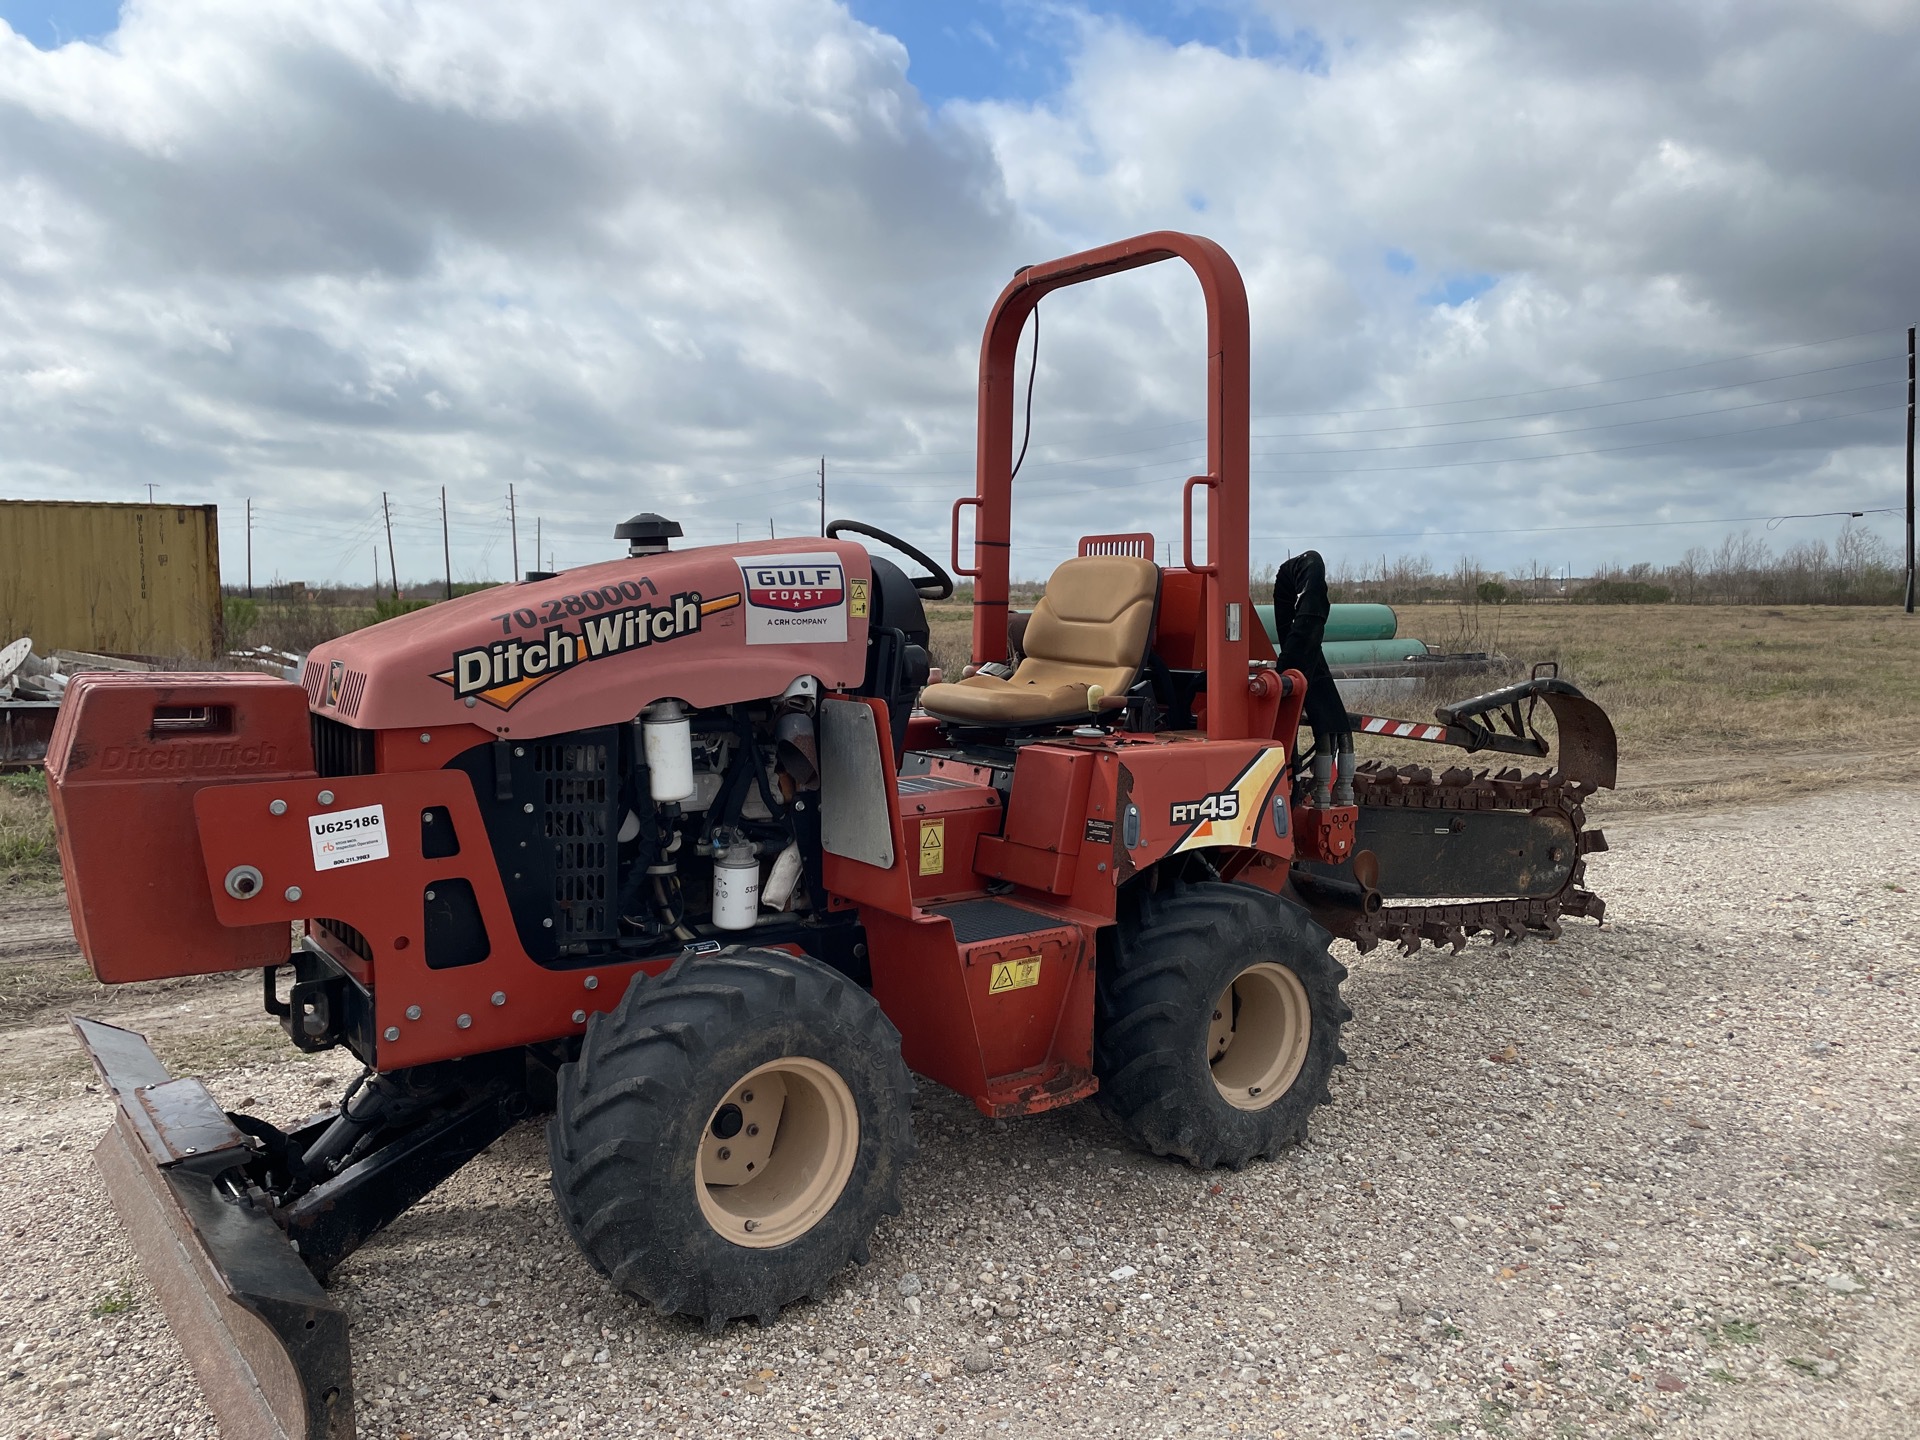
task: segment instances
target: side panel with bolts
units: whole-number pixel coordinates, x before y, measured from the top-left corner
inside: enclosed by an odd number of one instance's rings
[[[208,885],[224,900],[241,891],[283,893],[293,874],[263,875],[243,857],[203,864],[193,803],[196,787],[241,781],[297,782],[314,775],[306,695],[300,687],[266,675],[102,674],[76,675],[67,691],[48,751],[49,788],[75,936],[101,982],[112,983],[264,967],[287,957],[286,924],[267,914],[217,917]],[[278,792],[260,798],[262,821],[271,800],[288,798]]]
[[[570,975],[535,963],[521,946],[493,852],[477,838],[486,834],[471,783],[459,769],[330,778],[325,785],[334,799],[323,807],[318,780],[206,786],[194,798],[208,876],[199,881],[219,920],[231,925],[259,919],[272,924],[284,952],[284,923],[324,916],[351,927],[364,939],[368,956],[339,952],[321,932],[310,939],[369,985],[375,1004],[376,1068],[384,1071],[550,1039],[583,1029],[590,1014],[613,1007],[641,964],[617,963]],[[365,814],[379,807],[384,851],[378,858],[315,869],[313,816]],[[467,893],[488,945],[483,961],[438,967],[429,924],[455,891]],[[427,855],[426,825],[399,821],[429,813],[447,817],[435,825],[475,839],[453,855]],[[266,880],[257,894],[243,900],[229,893],[219,879],[238,865],[252,865]],[[288,887],[303,891],[298,902],[281,898]],[[274,798],[288,802],[284,814],[271,812]]]

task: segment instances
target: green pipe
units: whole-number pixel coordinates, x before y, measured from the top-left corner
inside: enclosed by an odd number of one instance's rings
[[[1374,641],[1393,640],[1397,633],[1397,619],[1391,607],[1383,604],[1332,604],[1324,635],[1325,642]],[[1261,604],[1254,607],[1271,643],[1279,644],[1273,604]]]

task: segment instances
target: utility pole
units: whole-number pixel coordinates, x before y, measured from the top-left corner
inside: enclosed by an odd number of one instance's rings
[[[1914,614],[1916,604],[1915,555],[1915,398],[1916,363],[1915,358],[1916,326],[1908,328],[1908,401],[1906,423],[1905,477],[1906,481],[1906,581],[1904,608],[1906,613]]]
[[[824,538],[826,532],[826,461],[823,455],[819,463],[820,532]]]
[[[374,579],[372,595],[376,601],[381,588],[380,575],[378,562],[379,546],[377,542],[373,545]]]
[[[769,536],[770,540],[775,538],[774,523],[773,518],[769,516]]]
[[[251,505],[251,497],[246,502],[246,592],[249,599],[253,598],[254,594],[252,570],[252,537],[253,529]]]
[[[509,579],[515,582],[519,581],[521,575],[518,558],[517,539],[517,511],[515,499],[514,486],[510,482],[509,489],[510,531],[512,539],[512,571]]]
[[[452,588],[450,554],[450,545],[446,496],[446,489],[443,485],[440,489],[440,498],[442,514],[443,538],[443,557],[445,565],[445,587],[444,598],[449,600],[453,597]]]
[[[155,483],[149,482],[145,484],[149,494],[148,493],[149,504],[153,503],[154,497]]]
[[[389,567],[394,599],[398,600],[400,593],[397,581],[397,564],[395,557],[391,524],[390,506],[387,492],[382,492],[382,501],[389,555]]]
[[[741,541],[741,523],[736,521],[736,545]]]

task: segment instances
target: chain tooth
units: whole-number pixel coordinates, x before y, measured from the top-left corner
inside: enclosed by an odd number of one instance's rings
[[[1379,761],[1366,761],[1356,771],[1356,797],[1363,806],[1470,811],[1474,810],[1558,808],[1566,813],[1576,833],[1576,856],[1606,849],[1602,832],[1584,830],[1586,818],[1581,802],[1591,788],[1562,778],[1558,770],[1526,775],[1517,766],[1494,770],[1451,767],[1437,776],[1429,768],[1415,764],[1393,767]],[[1560,939],[1562,914],[1601,920],[1605,911],[1604,900],[1581,887],[1585,878],[1585,861],[1577,859],[1566,889],[1558,896],[1541,899],[1494,901],[1468,905],[1396,907],[1357,924],[1351,937],[1361,954],[1390,942],[1411,957],[1426,943],[1460,952],[1471,935],[1485,932],[1498,943],[1518,944],[1530,931]]]

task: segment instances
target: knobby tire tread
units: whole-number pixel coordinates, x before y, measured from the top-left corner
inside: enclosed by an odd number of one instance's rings
[[[1331,936],[1293,901],[1241,883],[1207,881],[1177,884],[1169,893],[1137,893],[1123,913],[1111,959],[1103,964],[1097,985],[1095,1067],[1101,1081],[1099,1106],[1130,1139],[1152,1153],[1180,1158],[1201,1169],[1226,1164],[1237,1169],[1305,1139],[1310,1112],[1330,1099],[1329,1075],[1346,1057],[1339,1044],[1339,1029],[1352,1014],[1338,993],[1347,972],[1327,951]],[[1230,1105],[1214,1086],[1205,1051],[1208,1014],[1218,996],[1240,971],[1263,960],[1285,964],[1301,980],[1313,1019],[1305,1065],[1284,1094],[1262,1110],[1246,1111]]]
[[[552,1184],[566,1228],[598,1272],[660,1311],[702,1317],[714,1330],[740,1316],[768,1324],[786,1303],[825,1293],[847,1263],[866,1263],[868,1234],[882,1215],[899,1214],[902,1171],[912,1154],[911,1087],[897,1032],[869,995],[820,963],[779,952],[732,951],[682,959],[656,980],[635,979],[614,1009],[591,1019],[578,1060],[565,1067],[549,1132]],[[803,1235],[775,1249],[739,1247],[715,1232],[699,1210],[691,1169],[708,1114],[740,1075],[785,1053],[811,1054],[835,1068],[854,1095],[862,1129],[852,1175],[833,1208]]]

